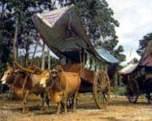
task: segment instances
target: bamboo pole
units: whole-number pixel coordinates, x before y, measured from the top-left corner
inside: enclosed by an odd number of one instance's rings
[[[43,43],[42,52],[42,58],[41,69],[44,70],[45,68],[45,43]]]
[[[49,47],[48,50],[48,68],[50,71],[51,67],[51,59],[49,51]]]

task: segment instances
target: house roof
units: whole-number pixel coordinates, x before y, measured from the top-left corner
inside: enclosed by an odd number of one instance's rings
[[[63,8],[47,12],[35,14],[32,18],[35,25],[38,30],[43,38],[44,38],[44,41],[53,52],[57,54],[60,52],[70,51],[82,48],[85,48],[95,55],[98,59],[103,59],[111,63],[118,63],[118,60],[110,54],[107,50],[103,49],[95,49],[92,44],[84,28],[80,18],[79,13],[76,7],[72,5],[72,6],[67,7],[63,7]],[[67,30],[69,29],[73,32],[71,37],[70,35],[70,38],[67,34]]]

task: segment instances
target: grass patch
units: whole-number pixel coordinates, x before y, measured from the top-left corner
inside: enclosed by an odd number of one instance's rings
[[[114,95],[118,95],[123,96],[126,94],[126,88],[124,87],[115,87],[111,89],[111,90]]]

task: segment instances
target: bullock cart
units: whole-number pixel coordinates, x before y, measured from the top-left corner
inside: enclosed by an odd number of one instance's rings
[[[118,61],[115,57],[110,54],[110,52],[105,49],[101,47],[96,47],[92,42],[86,32],[81,20],[78,9],[74,6],[69,6],[71,7],[65,7],[58,10],[56,10],[39,14],[35,14],[32,19],[36,27],[44,41],[54,54],[59,57],[61,64],[62,64],[65,71],[74,72],[79,72],[81,77],[82,81],[80,89],[80,92],[92,92],[94,97],[94,99],[98,108],[100,108],[109,100],[109,96],[110,84],[106,69],[109,64],[116,64],[119,62]]]
[[[138,98],[141,94],[145,94],[146,98],[148,102],[148,103],[152,103],[152,41],[149,41],[149,42],[143,53],[139,62],[136,62],[134,61],[127,66],[121,70],[120,69],[120,74],[123,75],[124,79],[124,83],[126,84],[128,93],[127,94],[129,102],[136,103],[138,99]]]
[[[152,74],[151,75],[152,70],[151,67],[147,67],[140,64],[142,63],[137,63],[133,64],[130,64],[126,67],[121,70],[120,73],[121,74],[123,78],[122,78],[125,85],[126,85],[127,93],[127,97],[129,102],[132,103],[136,103],[138,100],[139,96],[144,94],[148,102],[148,103],[152,103]]]

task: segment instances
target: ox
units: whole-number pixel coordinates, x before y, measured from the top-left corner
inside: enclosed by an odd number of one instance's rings
[[[25,112],[25,106],[27,103],[27,98],[30,93],[33,93],[37,95],[40,95],[42,100],[42,106],[44,106],[44,101],[46,101],[48,107],[49,105],[49,101],[46,94],[47,94],[45,88],[42,87],[41,84],[44,81],[48,80],[50,77],[50,72],[47,70],[39,71],[41,70],[36,71],[34,71],[38,69],[36,69],[33,71],[29,69],[25,69],[20,67],[15,68],[8,66],[6,71],[5,71],[3,76],[1,80],[4,85],[5,83],[12,89],[17,91],[18,90],[22,91],[23,97],[23,112]]]
[[[63,104],[64,108],[64,112],[67,112],[67,104],[68,100],[72,97],[74,97],[73,100],[73,111],[77,110],[76,109],[76,100],[80,85],[80,74],[75,72],[65,72],[61,66],[56,67],[58,68],[52,70],[51,73],[51,79],[42,85],[45,86],[43,87],[47,86],[50,99],[51,99],[51,101],[57,104],[57,114],[60,113],[61,109],[61,105]]]

